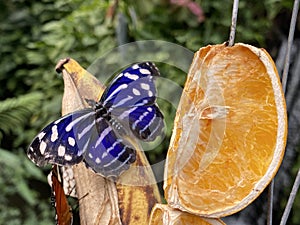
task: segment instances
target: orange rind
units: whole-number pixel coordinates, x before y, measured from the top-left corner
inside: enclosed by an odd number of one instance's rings
[[[167,156],[165,175],[164,193],[170,207],[198,215],[208,217],[223,217],[234,213],[242,209],[254,201],[274,177],[281,163],[284,153],[287,135],[287,119],[285,102],[278,74],[273,60],[265,50],[244,44],[236,44],[232,47],[228,47],[224,44],[203,47],[195,54],[177,111],[170,145]]]
[[[173,209],[167,205],[161,204],[156,204],[152,211],[149,225],[196,225],[194,224],[201,225],[227,225],[219,219],[205,218],[201,217],[185,212],[180,211],[175,209]]]

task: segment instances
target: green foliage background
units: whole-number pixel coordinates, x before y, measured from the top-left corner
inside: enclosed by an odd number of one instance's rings
[[[222,43],[228,39],[231,16],[232,1],[227,0],[219,1],[196,1],[204,11],[205,17],[204,22],[198,22],[196,16],[186,7],[176,5],[167,0],[139,1],[128,0],[119,2],[113,13],[110,13],[117,1],[100,0],[51,0],[33,1],[17,0],[0,2],[0,80],[1,84],[0,93],[0,187],[1,191],[0,200],[0,224],[54,224],[54,213],[50,203],[50,189],[46,183],[47,168],[41,169],[32,164],[26,157],[26,149],[32,139],[42,127],[51,121],[59,117],[63,90],[63,82],[60,76],[55,73],[54,66],[59,59],[69,56],[77,60],[82,66],[87,67],[96,59],[114,47],[128,42],[140,40],[163,40],[175,43],[194,51],[208,44]],[[236,42],[244,42],[269,49],[276,57],[277,49],[267,44],[271,39],[276,45],[276,37],[269,36],[275,30],[274,25],[275,18],[285,11],[291,11],[292,1],[262,0],[255,0],[251,1],[241,0],[239,6],[238,26],[236,36]],[[183,86],[184,82],[183,77],[178,75],[180,71],[169,74],[163,71],[163,75]],[[155,152],[150,153],[150,160],[155,161],[166,151],[167,145]],[[165,106],[163,110],[174,115],[174,110]],[[300,203],[294,209],[300,210]],[[292,221],[299,221],[299,216]]]

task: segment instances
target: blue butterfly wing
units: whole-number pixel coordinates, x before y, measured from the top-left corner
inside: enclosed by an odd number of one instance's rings
[[[49,163],[51,164],[55,164],[64,166],[69,165],[73,165],[82,161],[84,153],[87,147],[87,142],[88,144],[91,132],[97,132],[95,124],[95,114],[94,110],[90,109],[83,109],[67,115],[51,123],[42,130],[33,140],[28,149],[27,155],[36,165],[40,166],[44,166]]]
[[[113,80],[104,93],[94,109],[87,109],[74,112],[59,119],[53,122],[43,129],[34,139],[29,147],[27,155],[33,162],[39,166],[43,166],[49,163],[56,164],[64,166],[77,164],[83,160],[87,166],[106,177],[112,176],[116,177],[129,167],[136,159],[136,153],[133,147],[122,138],[124,134],[127,130],[131,130],[134,135],[140,139],[147,141],[152,141],[160,134],[164,127],[163,116],[155,102],[156,100],[156,89],[154,83],[155,77],[160,75],[153,62],[137,63],[126,69]]]
[[[99,173],[106,177],[115,177],[120,175],[121,173],[129,168],[130,164],[134,162],[136,158],[136,153],[134,149],[130,144],[125,142],[115,131],[106,119],[99,117],[96,122],[98,131],[98,133],[93,133],[85,156],[84,161],[88,167],[92,168],[95,172]]]
[[[164,119],[163,115],[156,104],[153,105],[139,106],[130,111],[129,116],[129,123],[131,130],[135,136],[144,141],[154,141],[162,132],[164,128]]]
[[[107,109],[111,116],[126,128],[130,129],[136,137],[144,141],[153,141],[162,132],[164,125],[163,116],[155,102],[157,93],[155,85],[155,78],[159,76],[159,71],[153,63],[149,62],[145,62],[132,65],[132,66],[126,69],[115,78],[107,88],[100,101],[100,103]]]
[[[91,168],[96,172],[106,177],[112,176],[116,177],[124,171],[128,169],[131,163],[135,162],[135,150],[120,137],[116,133],[107,120],[101,117],[95,120],[95,111],[91,109],[85,109],[67,115],[51,123],[42,130],[34,139],[29,147],[27,155],[37,166],[44,166],[49,163],[65,166],[75,165],[83,160],[85,162],[86,166]]]
[[[103,106],[111,111],[118,108],[126,108],[135,106],[140,105],[153,104],[155,100],[156,96],[156,89],[154,83],[155,77],[159,76],[159,71],[153,63],[149,62],[144,62],[142,63],[134,64],[120,73],[110,84],[106,89],[100,100],[100,102]]]

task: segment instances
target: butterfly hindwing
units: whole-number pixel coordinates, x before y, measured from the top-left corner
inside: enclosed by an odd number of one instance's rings
[[[72,198],[77,198],[76,185],[76,183],[72,167],[70,166],[61,166],[53,165],[53,169],[55,167],[57,167],[57,172],[60,176],[60,182],[61,182],[65,193],[69,196],[74,197]],[[51,170],[47,177],[48,181],[48,183],[52,188],[52,170]]]
[[[84,162],[95,171],[101,174],[106,177],[114,176],[118,176],[122,172],[128,169],[131,163],[135,161],[136,154],[135,150],[118,135],[116,133],[113,127],[104,119],[100,117],[97,120],[98,133],[93,133],[85,156]]]
[[[64,165],[73,165],[82,161],[83,156],[85,143],[89,140],[89,134],[93,131],[92,127],[95,127],[94,122],[95,118],[93,109],[85,109],[67,115],[51,123],[42,130],[34,139],[29,147],[27,155],[33,162],[39,166],[43,166],[49,163],[53,164]],[[92,129],[86,129],[90,127]]]
[[[76,183],[72,167],[60,166],[59,168],[60,172],[62,175],[63,184],[63,188],[65,192],[66,193],[70,196],[75,198],[79,197],[77,196],[76,187]]]
[[[154,141],[161,133],[164,128],[164,121],[163,116],[158,107],[155,103],[154,105],[148,105],[135,107],[135,109],[130,111],[129,116],[129,120],[130,128],[135,136],[144,141]]]

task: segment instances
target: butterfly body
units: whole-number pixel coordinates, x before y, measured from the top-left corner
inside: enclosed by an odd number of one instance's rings
[[[93,108],[83,109],[64,116],[45,127],[37,136],[30,145],[28,152],[28,157],[39,166],[43,166],[48,163],[60,165],[64,166],[77,164],[82,161],[96,172],[106,177],[114,177],[118,176],[130,166],[136,159],[136,153],[134,147],[126,139],[129,137],[134,137],[144,141],[153,141],[162,131],[164,127],[163,116],[156,103],[156,89],[154,83],[154,78],[160,74],[154,64],[149,62],[132,65],[116,76],[106,89],[100,99]]]

